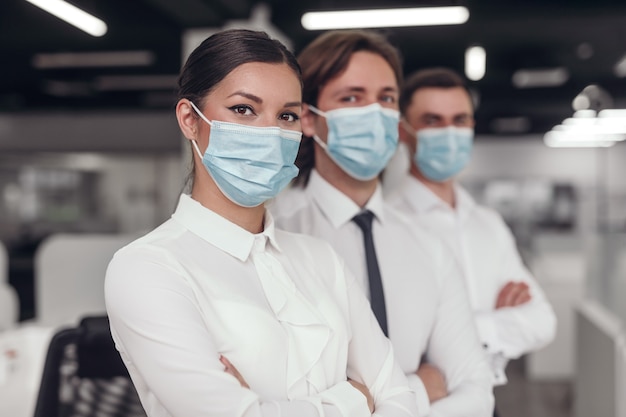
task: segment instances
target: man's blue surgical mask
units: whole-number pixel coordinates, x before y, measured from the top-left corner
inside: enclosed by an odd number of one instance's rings
[[[311,111],[326,118],[328,129],[327,143],[324,143],[316,134],[312,137],[326,152],[333,161],[345,172],[355,179],[365,181],[375,178],[385,167],[394,153],[398,143],[398,130],[399,112],[393,109],[384,108],[377,103],[362,107],[349,107],[336,109],[324,112],[311,105],[309,107]]]
[[[437,182],[443,182],[453,177],[462,171],[470,159],[473,143],[474,132],[472,128],[450,126],[438,128],[424,128],[416,132],[404,120],[402,124],[407,131],[416,136],[417,148],[413,159],[419,170],[429,180]]]
[[[298,131],[287,130],[276,127],[258,127],[219,121],[209,121],[191,101],[192,107],[201,118],[211,126],[208,146],[203,156],[196,141],[192,141],[194,147],[211,177],[223,194],[237,205],[245,207],[255,207],[276,196],[298,173],[298,169],[294,164],[297,155],[302,134]]]

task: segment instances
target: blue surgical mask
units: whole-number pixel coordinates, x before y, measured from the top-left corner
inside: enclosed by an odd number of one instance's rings
[[[473,143],[474,132],[472,128],[462,128],[453,126],[449,126],[441,128],[424,128],[416,132],[406,122],[402,122],[405,129],[417,137],[417,149],[413,158],[415,163],[422,174],[430,180],[437,182],[443,182],[453,177],[462,171],[470,159]]]
[[[314,140],[324,149],[329,156],[341,169],[352,177],[363,181],[375,178],[385,167],[394,153],[398,143],[398,130],[399,112],[395,110],[384,108],[378,103],[362,107],[350,107],[337,109],[324,112],[309,104],[309,108],[315,113],[326,118],[328,129],[327,143],[324,143],[317,135],[313,136]]]
[[[194,147],[211,177],[223,194],[237,205],[245,207],[255,207],[276,196],[298,173],[298,169],[294,164],[297,155],[302,134],[298,131],[287,130],[276,127],[256,127],[220,121],[209,121],[191,101],[192,107],[201,118],[211,126],[208,146],[203,156],[196,142],[192,141]]]

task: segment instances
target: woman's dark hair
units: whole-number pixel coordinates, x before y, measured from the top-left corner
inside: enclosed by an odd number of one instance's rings
[[[436,67],[415,71],[406,81],[400,93],[399,105],[401,113],[404,115],[411,102],[413,96],[416,91],[423,88],[454,88],[459,87],[464,89],[471,99],[471,94],[465,81],[458,73],[451,69],[440,67]]]
[[[181,71],[178,81],[178,100],[186,98],[202,109],[204,105],[204,98],[229,74],[240,65],[256,62],[267,63],[286,64],[291,68],[302,84],[302,79],[300,67],[294,55],[280,42],[271,38],[264,32],[238,29],[219,32],[205,39],[189,56]],[[189,188],[193,182],[194,168],[194,159],[192,154],[191,163],[191,168],[185,182],[185,189]]]
[[[398,86],[402,86],[402,64],[399,52],[384,36],[376,32],[360,30],[351,30],[349,31],[332,31],[324,33],[307,46],[298,56],[298,61],[302,69],[303,79],[303,103],[316,106],[320,90],[331,80],[342,74],[346,69],[353,54],[360,51],[367,51],[378,55],[385,59],[394,72]],[[301,143],[296,163],[300,170],[298,177],[294,181],[295,185],[306,186],[310,173],[315,164],[314,155],[314,147],[312,138],[304,136]]]
[[[178,81],[179,90],[178,99],[187,98],[202,109],[202,99],[215,88],[228,74],[241,65],[254,62],[286,64],[291,68],[300,80],[302,80],[300,67],[294,55],[280,42],[270,38],[265,32],[237,29],[216,33],[203,41],[189,56],[181,71]]]

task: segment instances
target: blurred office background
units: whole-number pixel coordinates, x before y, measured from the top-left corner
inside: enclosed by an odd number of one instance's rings
[[[174,116],[176,77],[184,56],[200,39],[224,27],[245,27],[265,30],[297,52],[322,31],[305,29],[301,18],[305,12],[372,8],[440,6],[463,7],[468,16],[456,24],[380,28],[402,52],[406,73],[428,66],[448,66],[468,76],[476,105],[476,141],[472,162],[461,179],[477,200],[500,211],[514,232],[525,260],[552,301],[560,323],[556,341],[547,348],[510,365],[510,385],[496,390],[502,416],[626,417],[626,181],[626,23],[626,4],[618,0],[516,0],[418,1],[348,0],[258,1],[248,0],[70,0],[72,4],[105,21],[107,32],[90,35],[24,0],[1,0],[0,9],[0,241],[6,249],[6,266],[0,257],[0,283],[5,279],[20,299],[16,325],[33,322],[63,324],[70,316],[55,321],[45,316],[41,276],[46,276],[51,288],[62,284],[41,261],[41,251],[61,236],[121,236],[120,243],[149,230],[168,218],[184,185],[189,159]],[[53,255],[53,262],[73,264],[89,258],[79,240],[74,251]],[[397,157],[393,171],[401,174],[405,162]],[[94,267],[95,281],[101,280],[101,271]]]

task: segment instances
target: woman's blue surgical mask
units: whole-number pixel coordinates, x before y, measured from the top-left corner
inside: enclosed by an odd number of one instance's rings
[[[443,182],[453,177],[462,171],[470,159],[473,143],[474,132],[472,128],[450,126],[438,128],[425,128],[415,132],[407,122],[403,120],[402,125],[407,131],[416,137],[417,143],[416,153],[413,157],[415,163],[422,174],[430,180],[437,182]]]
[[[191,106],[202,119],[211,126],[208,146],[203,156],[196,141],[192,141],[194,147],[210,175],[222,193],[237,205],[245,207],[255,207],[276,196],[298,173],[298,169],[294,164],[298,151],[302,133],[298,131],[287,130],[276,127],[257,127],[213,120],[209,121],[191,101]]]
[[[327,143],[324,143],[316,134],[312,137],[326,152],[333,161],[345,172],[355,179],[364,181],[375,178],[385,167],[394,153],[398,143],[398,132],[399,112],[393,109],[384,108],[377,103],[362,107],[349,107],[336,109],[324,112],[311,105],[309,107],[311,111],[326,118],[328,129]]]

